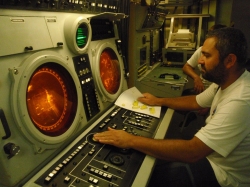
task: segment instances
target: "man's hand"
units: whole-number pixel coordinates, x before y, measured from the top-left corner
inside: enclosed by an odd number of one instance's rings
[[[108,126],[108,131],[103,132],[99,133],[97,133],[94,135],[94,139],[100,142],[100,143],[107,144],[122,148],[130,148],[131,146],[132,141],[131,141],[135,136],[128,133],[122,130],[115,130],[109,127]]]
[[[143,96],[145,97],[138,97],[140,98],[136,99],[142,103],[153,106],[160,106],[160,103],[158,103],[158,98],[154,96],[151,94],[147,93],[143,93]]]
[[[195,78],[194,81],[194,90],[196,93],[197,94],[198,94],[204,91],[205,87],[204,89],[204,85],[200,77],[199,76]]]

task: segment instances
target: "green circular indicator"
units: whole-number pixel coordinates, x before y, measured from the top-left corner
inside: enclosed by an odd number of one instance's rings
[[[79,48],[84,48],[86,46],[88,39],[88,30],[87,25],[83,24],[82,24],[77,28],[76,39],[76,43]]]

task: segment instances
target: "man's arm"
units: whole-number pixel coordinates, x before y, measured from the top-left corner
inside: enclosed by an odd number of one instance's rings
[[[202,80],[198,74],[195,73],[197,72],[195,72],[193,67],[187,63],[186,62],[182,69],[185,74],[191,77],[194,81],[194,89],[196,93],[200,93],[205,89]]]
[[[167,140],[169,139],[161,140],[148,138],[139,136],[135,136],[126,132],[122,130],[114,130],[109,127],[109,130],[104,132],[95,134],[94,138],[101,143],[113,145],[117,147],[124,148],[131,148],[139,151],[151,156],[161,159],[172,161],[191,162],[195,162],[200,159],[205,157],[213,152],[213,150],[196,137],[190,140]]]
[[[160,98],[156,97],[151,94],[147,93],[144,93],[143,96],[145,97],[139,97],[137,100],[145,104],[155,106],[166,106],[175,110],[181,110],[185,111],[194,110],[198,110],[202,109],[202,107],[198,105],[198,104],[196,100],[196,95],[178,97],[174,98]]]

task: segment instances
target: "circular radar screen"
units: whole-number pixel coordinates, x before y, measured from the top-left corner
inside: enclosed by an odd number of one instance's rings
[[[62,134],[68,130],[72,123],[75,117],[77,108],[77,93],[75,85],[73,80],[67,70],[58,64],[54,63],[47,63],[37,68],[31,77],[29,83],[28,83],[26,99],[28,111],[30,117],[33,123],[38,130],[42,133],[49,136],[58,136]]]
[[[121,77],[120,67],[118,59],[114,51],[110,48],[105,48],[107,49],[104,49],[100,57],[100,75],[102,82],[103,85],[107,92],[111,94],[115,94],[118,90],[120,85]]]

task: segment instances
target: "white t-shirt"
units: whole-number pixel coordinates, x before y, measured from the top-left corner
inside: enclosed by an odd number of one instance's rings
[[[198,67],[199,71],[201,71],[201,66],[202,65],[198,64],[198,59],[199,59],[201,55],[201,51],[202,47],[199,47],[190,58],[187,62],[190,66],[194,68],[197,67]],[[209,87],[211,83],[211,82],[208,81],[203,78],[201,74],[200,77],[204,85],[205,89]]]
[[[221,186],[243,187],[250,186],[250,72],[245,71],[236,81],[224,90],[218,89],[217,92],[218,85],[213,84],[207,89],[196,97],[198,104],[203,107],[211,107],[210,114],[206,120],[206,126],[201,129],[195,136],[197,137],[215,151],[207,157],[214,171],[218,181]]]

